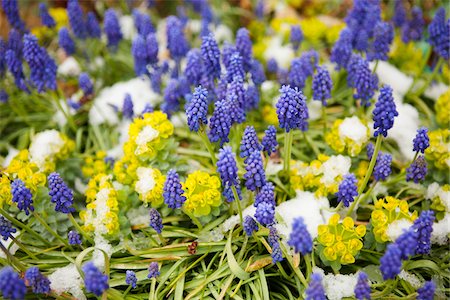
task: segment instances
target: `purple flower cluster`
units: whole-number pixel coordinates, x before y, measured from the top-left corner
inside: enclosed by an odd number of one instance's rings
[[[315,100],[322,101],[322,103],[325,107],[327,104],[327,99],[331,99],[331,91],[333,87],[333,85],[330,74],[326,68],[318,66],[316,75],[314,75],[312,83],[313,95],[313,99]]]
[[[265,151],[270,157],[271,153],[275,152],[278,145],[278,143],[276,139],[276,130],[275,126],[271,125],[270,124],[266,130],[265,129],[265,134],[263,138],[261,143],[263,147],[263,151]]]
[[[317,273],[313,273],[310,280],[309,285],[306,290],[306,300],[326,300],[325,292],[322,283],[322,277],[321,275]]]
[[[19,179],[15,179],[11,184],[11,188],[12,200],[15,204],[16,202],[19,209],[24,211],[26,215],[29,215],[30,211],[34,212],[34,209],[31,191],[26,187],[23,181]]]
[[[50,291],[50,281],[47,277],[42,274],[38,268],[39,267],[29,267],[31,268],[27,269],[24,275],[24,278],[26,285],[31,287],[33,292],[33,293],[40,294],[48,294]]]
[[[48,193],[51,198],[51,202],[56,204],[55,211],[66,213],[70,213],[76,211],[73,207],[73,192],[66,184],[62,179],[58,173],[54,172],[49,175],[47,180],[48,182],[49,193]]]
[[[281,95],[276,105],[276,110],[280,126],[282,128],[287,132],[294,129],[299,129],[303,131],[307,131],[308,127],[307,119],[309,118],[308,109],[306,105],[306,98],[302,92],[289,86],[283,86],[280,90]]]
[[[386,138],[388,130],[392,128],[394,124],[394,118],[398,116],[398,114],[392,93],[393,93],[391,86],[385,86],[380,89],[380,95],[375,105],[375,108],[373,112],[373,119],[374,123],[373,128],[375,129],[374,134],[375,138],[376,137],[381,134]]]
[[[427,163],[423,155],[419,155],[411,164],[406,170],[406,181],[413,181],[416,183],[418,183],[424,180],[428,170],[427,165]]]
[[[250,216],[246,216],[244,219],[244,225],[243,223],[244,230],[247,236],[252,236],[253,232],[259,231],[258,230],[258,225],[254,219]]]
[[[288,244],[293,247],[295,252],[304,255],[312,253],[312,239],[310,234],[302,217],[300,217],[293,220],[292,230]]]
[[[338,202],[343,203],[345,207],[348,207],[350,203],[354,201],[354,198],[358,195],[357,186],[357,180],[355,175],[353,174],[349,174],[345,175],[342,181],[339,186],[338,191],[336,194],[337,198],[338,198]]]
[[[150,214],[150,227],[151,227],[159,234],[161,234],[163,228],[162,219],[162,218],[157,209],[151,208],[150,211],[149,216]]]
[[[446,12],[444,7],[441,7],[436,13],[434,18],[430,24],[428,28],[429,37],[429,41],[430,45],[434,47],[435,52],[440,56],[446,60],[450,60],[450,19],[446,19]]]
[[[215,102],[215,108],[212,116],[209,123],[210,130],[208,133],[209,138],[211,142],[216,142],[220,140],[220,146],[229,141],[228,137],[231,129],[232,122],[229,110],[230,110],[230,101],[226,99]]]
[[[12,227],[12,223],[8,220],[4,218],[4,217],[0,215],[0,234],[5,242],[11,235],[11,234],[16,232],[17,231],[16,228]]]
[[[358,275],[357,283],[354,289],[355,296],[357,300],[363,300],[365,299],[370,300],[371,298],[370,292],[371,290],[368,280],[368,278],[367,274],[363,272],[359,272]]]
[[[246,161],[250,154],[256,151],[260,151],[263,149],[261,144],[259,142],[255,128],[252,126],[246,126],[243,137],[242,138],[240,146],[240,157],[242,158],[246,158]]]
[[[246,167],[245,165],[246,172],[244,175],[244,179],[246,180],[245,184],[248,190],[254,191],[261,188],[265,185],[266,179],[262,159],[260,151],[253,151],[250,155],[246,160]]]
[[[235,155],[230,146],[226,146],[219,150],[219,158],[217,162],[217,169],[221,179],[224,186],[235,186],[239,184],[238,172],[237,163],[236,165]]]
[[[166,180],[163,189],[163,195],[164,201],[168,207],[174,209],[181,208],[185,201],[186,201],[186,197],[184,196],[184,192],[181,185],[179,176],[175,170],[173,169],[168,171]]]
[[[94,263],[90,261],[83,265],[82,270],[84,273],[84,280],[86,291],[90,292],[99,297],[109,288],[108,280],[108,276],[103,274],[94,264]]]
[[[200,86],[195,89],[192,98],[187,104],[186,107],[187,122],[190,130],[197,132],[201,128],[199,127],[208,123],[207,117],[208,107],[208,91]]]

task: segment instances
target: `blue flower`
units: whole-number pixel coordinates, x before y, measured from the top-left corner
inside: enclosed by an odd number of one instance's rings
[[[393,23],[394,23],[395,27],[402,27],[405,22],[406,22],[406,12],[402,0],[395,0],[394,11],[394,15],[392,19]]]
[[[266,181],[264,169],[260,151],[252,152],[246,161],[246,167],[245,165],[246,172],[244,175],[244,179],[246,180],[245,184],[247,189],[253,191],[261,188],[265,185]]]
[[[277,79],[279,84],[282,85],[288,85],[289,83],[289,71],[286,69],[279,67],[277,71]]]
[[[79,233],[73,230],[70,230],[68,234],[68,239],[69,245],[80,245],[82,242]]]
[[[12,28],[14,28],[22,32],[25,32],[26,30],[25,24],[20,17],[19,11],[18,2],[17,0],[4,0],[0,2],[7,19]]]
[[[247,110],[259,108],[258,107],[260,99],[259,89],[255,86],[253,85],[249,85],[246,90],[245,93],[245,98],[246,108]]]
[[[253,232],[259,231],[258,230],[258,225],[254,219],[250,216],[246,216],[244,219],[244,223],[243,224],[244,230],[247,236],[252,236]]]
[[[378,22],[375,26],[374,37],[369,50],[367,54],[368,61],[378,60],[382,60],[384,61],[388,60],[388,54],[390,50],[390,46],[393,40],[394,36],[394,30],[392,25],[386,22]]]
[[[305,132],[308,128],[308,124],[307,121],[309,117],[308,110],[306,103],[306,98],[300,90],[291,88],[288,84],[288,86],[283,86],[280,90],[281,95],[276,105],[276,113],[277,113],[280,126],[282,128],[287,132],[294,129],[299,129]]]
[[[398,116],[398,114],[392,93],[392,88],[386,85],[380,89],[380,94],[378,100],[375,105],[375,109],[373,111],[373,119],[374,123],[373,128],[375,129],[374,134],[374,138],[381,134],[386,138],[388,130],[392,128],[394,124],[394,118]]]
[[[271,125],[270,124],[266,130],[265,129],[265,134],[262,140],[263,151],[267,152],[267,153],[270,157],[271,153],[275,152],[278,145],[278,143],[276,139],[276,130],[275,126]]]
[[[101,36],[101,29],[98,21],[96,16],[95,16],[94,12],[88,12],[87,14],[86,27],[88,35],[93,38],[100,38]]]
[[[166,21],[167,43],[167,48],[169,51],[172,58],[177,61],[184,57],[189,50],[189,46],[183,32],[183,26],[177,17],[173,16],[169,16]]]
[[[343,203],[345,207],[348,207],[351,202],[353,202],[355,197],[358,196],[357,185],[357,180],[354,174],[349,174],[345,175],[339,186],[338,191],[336,194],[338,201]]]
[[[428,170],[427,167],[427,163],[424,157],[425,156],[419,155],[411,164],[406,170],[406,181],[414,181],[415,183],[419,183],[419,182],[424,180]]]
[[[390,175],[392,170],[391,171],[392,156],[389,154],[379,153],[379,155],[377,158],[376,163],[373,174],[376,180],[379,181],[384,181]]]
[[[7,93],[4,89],[0,89],[0,103],[7,103],[9,99],[9,95]]]
[[[199,85],[201,79],[203,75],[203,61],[202,57],[201,52],[199,49],[195,48],[190,50],[187,54],[186,61],[187,59],[186,67],[184,73],[189,82],[190,85],[195,85],[195,86]]]
[[[160,274],[158,264],[157,262],[151,262],[148,269],[149,273],[147,277],[150,278],[155,278],[159,276]]]
[[[220,146],[229,141],[229,135],[232,123],[230,113],[230,100],[224,99],[219,101],[215,102],[215,108],[212,116],[210,119],[209,125],[210,131],[208,132],[208,136],[211,142],[216,142],[220,140]]]
[[[277,73],[278,69],[278,65],[277,61],[273,58],[270,58],[267,62],[266,64],[267,70],[269,73]]]
[[[368,143],[366,147],[367,152],[367,156],[369,160],[371,160],[374,153],[374,147],[373,143]],[[377,154],[380,155],[380,154],[381,153]]]
[[[305,79],[308,77],[313,75],[316,67],[318,63],[319,59],[318,53],[314,50],[310,50],[305,52],[301,55],[301,56],[298,61],[298,64],[301,69],[299,69],[299,72],[302,72]]]
[[[348,61],[347,65],[345,67],[347,71],[347,85],[352,88],[356,87],[355,82],[356,84],[357,72],[361,64],[365,64],[363,58],[358,54],[351,54]]]
[[[301,57],[299,58],[295,58],[291,61],[291,65],[289,73],[289,84],[294,87],[300,89],[304,88],[307,77],[304,70],[304,62]]]
[[[31,191],[26,187],[23,181],[19,179],[15,179],[11,184],[11,188],[12,200],[15,204],[16,202],[19,209],[24,211],[26,215],[29,215],[29,212],[34,210],[32,195]]]
[[[125,283],[132,286],[130,287],[134,288],[132,289],[136,288],[137,282],[137,280],[135,272],[131,270],[127,270],[126,272],[126,276]]]
[[[250,72],[253,83],[257,86],[261,86],[261,85],[266,79],[265,72],[264,74],[264,69],[262,65],[258,60],[254,59],[252,59],[251,63],[251,67]]]
[[[352,31],[348,28],[344,28],[341,32],[338,41],[334,45],[331,52],[330,61],[336,63],[339,69],[346,68],[352,54],[352,48],[351,44],[352,40]]]
[[[75,44],[69,33],[68,29],[66,27],[62,27],[59,31],[58,38],[59,47],[63,48],[67,55],[73,55],[75,52]]]
[[[431,234],[433,230],[433,223],[435,219],[434,211],[430,210],[426,210],[421,212],[420,216],[414,221],[413,228],[418,234],[416,254],[429,254],[431,247]]]
[[[82,8],[80,6],[78,0],[69,0],[67,6],[67,12],[69,20],[70,25],[75,36],[80,39],[85,39],[87,36],[87,30],[86,25],[84,19]],[[106,28],[106,23],[105,26]]]
[[[401,259],[403,260],[407,260],[410,256],[415,255],[417,246],[418,233],[412,228],[407,229],[409,230],[404,230],[404,231],[395,241],[395,243],[401,251]]]
[[[99,297],[109,288],[108,280],[108,276],[103,274],[94,264],[94,263],[90,261],[83,265],[82,270],[84,273],[84,282],[86,291],[90,292]]]
[[[366,51],[368,44],[368,39],[372,38],[374,33],[374,24],[381,20],[381,10],[379,0],[372,0],[368,1],[364,0],[355,0],[353,7],[345,19],[345,21],[353,34],[352,44],[354,49],[361,51]]]
[[[149,15],[139,12],[139,10],[135,9],[133,9],[132,16],[133,14],[135,26],[137,30],[138,34],[143,35],[141,36],[146,36],[152,33],[155,33],[155,29],[152,23]]]
[[[39,14],[41,18],[41,21],[43,25],[49,28],[51,28],[55,27],[56,23],[52,16],[49,13],[47,7],[45,3],[40,3],[39,6]]]
[[[162,218],[160,214],[156,209],[152,208],[150,210],[149,216],[150,214],[150,227],[151,227],[159,234],[161,234],[163,228],[162,219]]]
[[[417,130],[417,133],[414,139],[413,140],[413,151],[417,152],[421,152],[423,154],[425,150],[429,147],[429,143],[428,130],[426,127],[422,127]]]
[[[5,60],[7,48],[7,44],[0,36],[0,78],[3,78],[6,71],[6,58]]]
[[[371,290],[368,280],[367,274],[362,271],[358,273],[358,276],[357,283],[354,289],[355,298],[358,300],[362,300],[366,299],[368,300],[372,299],[370,294]]]
[[[322,283],[322,277],[321,275],[317,273],[313,273],[311,276],[311,281],[310,279],[309,285],[306,290],[306,300],[326,300],[325,292]]]
[[[151,33],[146,36],[146,42],[147,60],[148,58],[147,63],[152,65],[155,66],[158,62],[158,55],[159,49],[157,39],[155,33]]]
[[[12,227],[12,223],[8,220],[4,218],[4,217],[0,215],[0,234],[5,242],[9,238],[11,234],[16,232],[17,231],[16,228]]]
[[[418,292],[417,300],[432,300],[434,299],[436,286],[434,282],[432,281],[428,281],[420,288],[419,288],[417,292]]]
[[[370,99],[374,96],[375,92],[378,87],[378,78],[376,74],[373,74],[369,67],[368,61],[361,59],[356,67],[356,71],[354,75],[353,87],[356,88],[356,94],[354,94],[354,99],[361,99],[361,105],[366,106],[370,106],[371,104]]]
[[[147,73],[147,65],[149,60],[148,56],[146,39],[142,36],[141,35],[137,35],[134,39],[132,43],[131,52],[133,56],[134,60],[134,67],[136,75],[142,75]]]
[[[243,158],[247,158],[251,155],[250,154],[256,151],[261,151],[262,147],[260,143],[259,142],[255,128],[252,126],[246,126],[240,145],[240,157]]]
[[[254,7],[254,12],[257,18],[258,19],[260,20],[264,18],[264,0],[258,0],[255,9]]]
[[[312,83],[313,95],[313,99],[315,100],[322,101],[322,103],[325,107],[327,104],[327,99],[331,99],[331,91],[333,87],[333,83],[331,79],[331,77],[328,71],[325,67],[322,67],[318,66],[316,75],[314,75]]]
[[[164,184],[163,191],[164,202],[166,203],[169,208],[174,209],[181,208],[186,200],[182,186],[180,182],[179,176],[175,170],[173,169],[168,171],[166,180]]]
[[[106,10],[104,17],[104,29],[107,39],[107,45],[115,51],[117,48],[119,43],[122,39],[123,37],[118,19],[117,15],[114,9],[110,8]]]
[[[15,80],[15,83],[18,88],[24,91],[28,91],[28,89],[25,83],[25,77],[23,71],[22,61],[13,50],[10,49],[6,51],[5,60],[6,65],[8,69],[12,74]]]
[[[201,52],[205,67],[205,74],[210,78],[219,78],[221,73],[220,60],[220,51],[217,43],[212,33],[202,37]]]
[[[435,52],[440,56],[446,60],[449,60],[450,56],[450,22],[448,18],[447,21],[445,16],[446,12],[444,7],[440,7],[437,11],[434,18],[428,27],[429,39],[430,45],[434,47]]]
[[[240,54],[240,53],[234,45],[229,43],[228,41],[225,41],[222,47],[222,61],[226,69],[228,69],[231,60],[231,56],[237,52],[240,56]],[[242,60],[242,56],[239,57],[241,57],[241,61]]]
[[[290,35],[290,41],[293,46],[295,52],[296,51],[299,49],[300,44],[303,40],[303,33],[300,26],[296,25],[292,25],[294,26],[291,26]]]
[[[386,250],[384,254],[380,260],[380,269],[382,273],[384,280],[393,279],[399,274],[401,270],[402,262],[401,258],[402,252],[400,248],[399,248],[397,244],[393,243],[388,245]]]
[[[124,118],[128,119],[132,119],[134,115],[133,104],[133,102],[130,94],[128,93],[126,93],[123,101],[122,108],[122,114]]]
[[[254,206],[257,207],[260,203],[265,202],[270,204],[275,207],[275,198],[274,189],[275,189],[274,185],[270,182],[266,182],[266,183],[262,188],[257,194],[255,198]]]
[[[72,207],[73,203],[73,191],[67,186],[58,173],[54,172],[49,175],[48,178],[49,196],[51,196],[51,202],[56,204],[55,211],[66,213],[70,213],[76,210]]]
[[[283,260],[283,256],[280,245],[280,238],[278,233],[273,223],[269,227],[269,231],[268,242],[272,249],[271,255],[272,259],[272,261],[274,264]]]
[[[221,179],[224,186],[228,185],[231,186],[235,186],[239,184],[238,172],[237,163],[236,165],[235,155],[230,146],[226,146],[219,150],[219,158],[217,162],[217,169]]]
[[[260,202],[256,207],[255,215],[254,215],[256,220],[261,224],[264,225],[269,225],[275,222],[275,209],[274,204],[266,202]]]
[[[206,125],[208,122],[207,118],[208,106],[208,91],[200,86],[198,86],[195,90],[193,94],[192,98],[187,104],[186,110],[187,120],[188,125],[191,131],[199,132],[198,131],[201,125]]]
[[[245,93],[244,82],[242,77],[235,76],[232,81],[229,85],[227,91],[227,97],[231,102],[233,107],[234,103],[236,106],[231,116],[233,123],[241,123],[245,121],[245,110],[248,110],[250,105],[249,103],[246,103]]]
[[[0,290],[2,295],[5,299],[18,300],[24,299],[27,290],[23,279],[21,279],[19,275],[14,271],[12,267],[8,266],[4,266],[0,271]],[[2,1],[2,3],[7,3],[10,1]]]
[[[230,186],[226,184],[222,193],[222,194],[227,202],[230,203],[236,200],[234,196],[233,192]],[[239,184],[235,186],[238,195],[238,199],[242,201],[241,188]]]
[[[178,80],[174,79],[170,79],[167,84],[165,88],[163,98],[164,96],[164,102],[161,106],[162,111],[168,115],[169,116],[173,114],[171,113],[178,111],[179,107],[180,104],[179,99],[181,96],[179,92],[179,84]]]
[[[292,231],[290,235],[290,240],[289,238],[288,244],[294,248],[295,253],[300,253],[303,255],[310,254],[312,251],[312,239],[310,234],[302,217],[299,217],[295,219],[294,218]]]
[[[408,43],[410,41],[418,41],[422,39],[423,31],[425,23],[423,17],[422,11],[420,7],[416,6],[414,6],[411,11],[411,19],[405,22],[402,27],[402,40],[404,43]]]
[[[235,76],[239,76],[240,78],[244,78],[245,76],[245,72],[243,68],[242,58],[239,53],[237,51],[231,55],[230,60],[227,66],[227,70],[226,74],[228,83],[231,83],[233,79]]]
[[[236,34],[236,38],[235,45],[236,43],[236,48],[239,52],[243,60],[243,63],[244,69],[247,73],[250,69],[251,67],[251,61],[253,56],[252,49],[252,43],[249,36],[249,31],[245,28],[239,28]]]
[[[50,280],[45,276],[41,273],[38,267],[31,267],[26,270],[26,271],[24,275],[24,279],[27,285],[31,287],[34,294],[46,294],[50,293]]]
[[[90,78],[88,74],[83,72],[79,75],[79,79],[78,81],[80,89],[81,89],[86,96],[88,95],[92,95],[94,92],[94,88]]]

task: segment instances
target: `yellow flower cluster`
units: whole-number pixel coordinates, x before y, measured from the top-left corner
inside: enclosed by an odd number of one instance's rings
[[[84,164],[82,168],[82,172],[85,177],[88,178],[92,177],[94,174],[107,173],[108,167],[108,166],[105,161],[106,156],[106,152],[104,151],[99,151],[97,152],[96,152],[95,156],[89,156],[84,159]]]
[[[49,8],[48,11],[55,21],[56,25],[56,27],[51,29],[45,26],[41,26],[35,27],[32,29],[32,33],[39,39],[43,38],[44,36],[48,36],[52,34],[54,32],[58,32],[60,28],[68,25],[68,17],[66,9],[62,8]]]
[[[436,118],[438,123],[445,128],[448,128],[450,124],[450,89],[449,89],[438,98],[435,104]]]
[[[333,124],[331,128],[325,135],[325,140],[328,145],[334,150],[339,153],[346,153],[351,156],[355,156],[359,154],[365,145],[368,141],[370,137],[370,131],[367,125],[360,119],[356,117],[341,119],[337,119]],[[362,136],[359,136],[357,140],[346,134],[346,129],[341,128],[344,122],[348,123],[352,122],[353,123],[365,132]]]
[[[272,125],[277,125],[278,127],[278,117],[276,113],[276,109],[273,106],[269,105],[264,105],[262,112],[262,115],[263,119],[267,124]]]
[[[417,50],[415,43],[411,42],[406,44],[402,41],[400,36],[396,36],[393,43],[390,54],[390,57],[396,66],[404,72],[415,75],[419,72],[420,64],[416,63],[422,60],[423,54],[418,48]]]
[[[342,160],[348,160],[342,156],[327,156],[321,153],[316,160],[312,160],[310,164],[300,161],[296,162],[291,169],[291,174],[290,179],[291,185],[294,190],[308,190],[315,191],[315,195],[318,197],[326,196],[330,194],[335,194],[338,190],[338,186],[341,181],[344,174],[341,171],[334,169],[332,165],[338,160],[342,162]],[[331,167],[332,172],[329,172]],[[331,173],[335,174],[331,175]]]
[[[194,216],[205,216],[211,213],[211,207],[218,207],[221,203],[221,191],[220,193],[221,182],[218,176],[209,174],[203,171],[196,171],[190,174],[189,174],[186,180],[182,185],[185,192],[186,201],[184,204],[184,208],[189,212],[194,214]]]
[[[147,167],[138,167],[136,172],[138,179],[134,184],[134,188],[136,192],[138,192],[140,200],[146,203],[150,203],[154,207],[161,205],[163,201],[163,189],[166,178],[158,169]]]
[[[112,185],[112,175],[98,174],[89,182],[89,187],[86,193],[87,198],[89,199],[87,203],[86,210],[80,212],[80,217],[84,224],[83,229],[89,232],[94,232],[97,234],[113,234],[117,232],[119,228],[117,192]],[[96,192],[94,198],[91,198],[95,190]]]
[[[387,196],[383,199],[378,200],[375,204],[375,208],[372,212],[371,217],[371,222],[373,226],[373,231],[376,241],[380,243],[383,243],[390,240],[386,232],[389,225],[395,221],[402,219],[405,219],[412,222],[417,218],[417,212],[411,213],[409,211],[408,203],[404,200],[400,200],[390,196]]]
[[[438,220],[442,220],[445,216],[447,212],[448,209],[444,201],[446,201],[445,197],[449,197],[450,188],[450,184],[445,184],[438,189],[441,190],[437,193],[433,199],[431,199],[432,203],[431,202],[430,208],[434,210],[436,215],[436,219]]]
[[[339,263],[344,264],[350,264],[355,262],[355,257],[363,246],[362,239],[366,232],[366,227],[363,225],[354,226],[354,222],[352,218],[348,217],[344,218],[340,224],[340,218],[339,214],[334,214],[329,220],[328,225],[319,225],[318,230],[318,240],[320,244],[324,246],[322,253],[329,262],[338,260]]]
[[[430,146],[426,150],[426,155],[427,159],[434,161],[434,164],[437,168],[445,170],[445,169],[449,169],[450,165],[450,129],[440,129],[433,131],[429,132]]]

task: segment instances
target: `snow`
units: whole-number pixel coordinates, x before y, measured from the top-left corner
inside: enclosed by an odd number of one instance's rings
[[[180,111],[171,116],[170,120],[175,128],[185,128],[187,123],[187,117],[185,112],[184,111]]]
[[[113,252],[112,250],[112,246],[100,233],[99,235],[96,231],[94,239],[95,246],[95,250],[93,251],[92,260],[97,267],[102,270],[105,268],[105,253],[110,258]]]
[[[438,183],[437,182],[433,182],[433,183],[429,185],[426,192],[425,197],[427,200],[431,200],[435,198],[437,196],[440,189],[440,187]]]
[[[278,66],[287,69],[290,67],[291,60],[294,58],[294,52],[291,46],[287,45],[283,46],[281,37],[274,37],[268,41],[268,45],[264,53],[264,57],[266,61],[273,58],[277,61]]]
[[[54,155],[58,153],[64,146],[64,141],[61,137],[60,133],[56,130],[46,130],[41,132],[40,132],[33,137],[31,145],[29,149],[30,161],[34,162],[42,170],[45,166],[45,162],[49,159],[53,159]]]
[[[413,224],[412,222],[405,219],[400,219],[395,221],[388,225],[388,227],[386,233],[391,240],[394,241],[406,230]]]
[[[438,82],[440,83],[436,83],[432,84],[429,88],[428,87],[424,93],[425,96],[432,99],[436,100],[444,93],[449,89],[449,86],[444,84],[445,83]]]
[[[323,175],[320,180],[320,182],[328,186],[336,183],[336,179],[339,175],[343,175],[348,174],[351,166],[351,159],[348,157],[340,155],[335,156],[330,156],[330,158],[321,165],[320,170]]]
[[[414,80],[411,77],[405,74],[395,67],[387,62],[383,61],[378,61],[378,65],[377,68],[376,73],[380,82],[380,83],[391,86],[394,91],[403,97],[406,93]],[[370,67],[373,71],[375,64],[375,62],[370,63]]]
[[[331,273],[325,275],[324,271],[318,267],[314,267],[313,270],[314,273],[322,274],[322,282],[326,295],[329,300],[339,300],[345,297],[352,297],[354,294],[354,289],[357,283],[357,279],[358,273],[348,275],[338,274],[335,275]]]
[[[367,131],[367,127],[363,124],[359,118],[355,116],[349,118],[345,118],[339,127],[339,134],[341,138],[348,138],[352,140],[358,144],[363,144],[367,142],[369,138]]]
[[[142,147],[146,146],[147,143],[150,142],[155,139],[159,136],[159,131],[155,130],[152,126],[148,125],[147,125],[140,131],[136,138],[136,141],[135,141],[138,146]]]
[[[233,34],[229,27],[225,26],[227,25],[220,24],[213,30],[216,41],[220,44],[224,42],[225,41],[229,41],[233,40]]]
[[[135,29],[133,17],[130,15],[124,15],[119,18],[119,22],[122,34],[124,39],[130,40],[137,34]]]
[[[322,103],[319,101],[309,101],[307,104],[309,116],[309,119],[312,121],[320,119],[322,116]]]
[[[135,190],[145,198],[145,195],[149,192],[155,187],[156,183],[154,179],[154,171],[152,168],[138,167],[136,171],[138,179],[138,180],[135,185]]]
[[[89,113],[89,121],[91,125],[98,125],[106,122],[114,125],[119,123],[118,113],[114,109],[114,107],[121,109],[126,93],[130,94],[133,104],[135,114],[140,114],[144,109],[146,104],[151,104],[153,107],[161,101],[161,97],[152,91],[149,79],[146,77],[138,77],[127,81],[119,82],[110,87],[102,89],[94,100],[93,105]]]
[[[9,253],[12,255],[14,255],[19,248],[19,246],[15,243],[12,242],[14,241],[10,238],[9,237],[6,241],[2,239],[1,238],[1,242],[6,249],[8,249]],[[16,232],[11,234],[14,238],[18,236],[20,233],[20,231],[16,230]],[[0,257],[5,259],[7,258],[5,253],[2,251],[0,251]]]
[[[81,68],[79,64],[75,58],[71,56],[69,56],[58,66],[57,73],[61,75],[70,76],[78,76],[81,72]]]
[[[415,275],[404,270],[402,270],[399,274],[398,276],[399,278],[404,280],[409,283],[410,283],[413,288],[420,288],[422,284],[419,278]]]
[[[382,182],[378,182],[375,186],[372,192],[374,196],[383,195],[388,195],[388,187],[384,184]]]
[[[85,194],[85,193],[87,189],[87,184],[85,184],[81,178],[77,177],[76,176],[74,183],[75,190],[79,192],[81,194]]]
[[[75,265],[76,264],[71,263],[64,267],[56,269],[52,274],[48,276],[50,283],[51,288],[55,293],[60,294],[67,292],[73,295],[76,299],[81,300],[86,299],[82,289],[83,282],[81,277]]]
[[[446,213],[445,218],[438,222],[433,224],[433,229],[431,239],[432,244],[445,245],[448,243],[450,231],[450,213]]]
[[[6,168],[10,163],[11,161],[19,152],[18,150],[12,147],[8,147],[8,153],[6,157],[4,159],[2,163],[2,167]]]
[[[270,176],[278,174],[278,172],[282,170],[283,169],[283,165],[282,164],[271,159],[269,159],[267,163],[265,171],[266,175],[266,176]]]
[[[147,224],[149,221],[149,210],[141,207],[142,208],[133,208],[128,211],[126,215],[132,227],[133,226]]]

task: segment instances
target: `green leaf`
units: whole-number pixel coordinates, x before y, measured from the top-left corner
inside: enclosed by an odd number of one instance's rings
[[[227,257],[227,261],[231,271],[235,276],[242,280],[245,280],[249,278],[250,274],[246,272],[245,271],[237,262],[232,250],[231,245],[231,237],[230,237],[227,242],[226,247]]]

